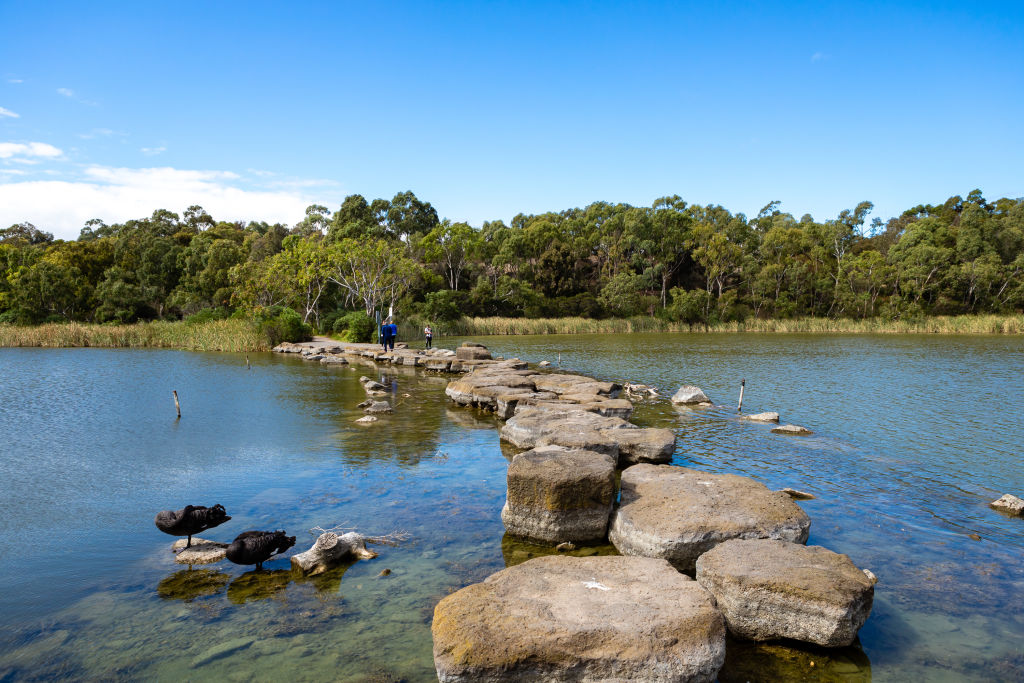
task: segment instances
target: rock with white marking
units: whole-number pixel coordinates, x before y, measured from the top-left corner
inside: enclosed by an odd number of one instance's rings
[[[441,683],[472,681],[506,682],[530,680],[567,681],[714,681],[725,657],[725,623],[711,596],[694,581],[674,570],[666,561],[649,558],[548,556],[502,570],[441,600],[435,608],[432,626],[435,668]]]

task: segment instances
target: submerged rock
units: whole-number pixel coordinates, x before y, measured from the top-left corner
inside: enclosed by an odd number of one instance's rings
[[[740,415],[741,419],[749,421],[771,423],[778,423],[780,420],[780,415],[776,412],[763,412],[749,415]]]
[[[436,672],[441,682],[460,681],[714,681],[725,657],[725,631],[722,616],[705,590],[661,560],[647,558],[555,556],[534,559],[502,571],[442,599],[435,608],[432,629]]]
[[[361,424],[368,424],[376,422],[379,418],[373,415],[367,415],[362,417],[355,420],[356,423]]]
[[[222,642],[209,648],[199,655],[193,658],[191,663],[193,667],[198,667],[220,658],[228,656],[234,653],[247,648],[256,641],[256,637],[241,637]]]
[[[804,436],[811,435],[812,431],[804,427],[796,425],[782,425],[769,430],[773,433],[778,434],[798,436]]]
[[[719,683],[743,683],[775,681],[804,681],[822,683],[871,683],[872,676],[870,660],[858,644],[849,647],[824,649],[809,644],[799,648],[793,643],[759,642],[729,638],[727,642],[727,650],[725,663],[718,677]]]
[[[191,547],[185,549],[189,539],[179,539],[172,544],[172,550],[179,551],[175,556],[175,562],[189,565],[214,563],[225,559],[226,544],[208,540],[197,537],[192,537]]]
[[[1004,494],[1003,496],[989,504],[991,507],[1015,515],[1024,516],[1024,500],[1016,496],[1009,494]]]
[[[693,404],[710,403],[710,400],[700,388],[692,385],[684,385],[672,396],[671,401],[675,404]]]
[[[392,407],[387,401],[374,401],[363,409],[367,414],[384,414],[392,412]]]
[[[696,564],[696,581],[713,594],[724,616],[730,633],[751,640],[793,639],[830,647],[850,646],[870,613],[875,585],[846,555],[836,553],[819,546],[805,546],[778,540],[729,540],[699,557]]]
[[[677,466],[640,464],[626,469],[622,473],[620,502],[613,512],[608,538],[623,554],[665,558],[683,572],[692,573],[698,557],[720,543],[731,539],[770,538],[796,543],[806,543],[811,522],[805,512],[785,494],[773,491],[751,478],[728,474],[712,474]]]
[[[610,456],[590,451],[553,446],[544,446],[516,455],[507,471],[507,500],[500,514],[507,532],[521,537],[549,543],[594,541],[604,539],[615,493],[615,462]]]

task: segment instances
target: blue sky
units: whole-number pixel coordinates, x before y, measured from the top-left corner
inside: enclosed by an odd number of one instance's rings
[[[752,215],[773,199],[786,211],[826,219],[866,198],[883,220],[913,206],[981,188],[989,198],[1024,194],[1024,3],[591,3],[236,3],[47,3],[0,0],[0,225],[24,221],[72,239],[88,217],[116,221],[199,202],[218,219],[299,221],[304,206],[315,201],[335,210],[346,194],[386,197],[410,189],[445,216],[470,223],[585,205],[597,200],[645,205],[668,193]]]

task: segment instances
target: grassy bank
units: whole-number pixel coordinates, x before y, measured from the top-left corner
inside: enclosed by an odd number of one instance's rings
[[[711,325],[690,325],[683,323],[672,323],[649,317],[600,320],[577,318],[521,319],[513,318],[463,318],[454,322],[435,325],[435,333],[450,336],[499,335],[523,335],[652,332],[712,332],[888,334],[1024,334],[1024,315],[982,315],[978,316],[945,316],[925,318],[911,321],[892,321],[877,319],[860,320],[816,318],[806,318],[790,320],[751,320]],[[418,329],[410,329],[407,334],[413,339],[423,336]]]
[[[231,351],[236,352],[267,351],[270,347],[265,336],[257,331],[255,324],[242,320],[217,320],[198,324],[161,321],[123,325],[105,325],[70,323],[23,326],[0,325],[0,347],[93,347],[116,348],[165,348],[200,351]]]

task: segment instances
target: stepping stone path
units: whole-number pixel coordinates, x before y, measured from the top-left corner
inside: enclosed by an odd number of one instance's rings
[[[454,351],[444,349],[383,351],[374,344],[340,344],[319,340],[309,344],[282,344],[273,350],[327,363],[371,363],[419,367],[429,372],[463,373],[448,384],[445,394],[458,405],[494,412],[502,420],[501,439],[528,452],[518,454],[509,466],[507,499],[501,514],[510,538],[522,537],[566,549],[603,538],[607,523],[609,539],[624,556],[580,558],[554,554],[510,567],[444,598],[435,609],[433,627],[435,664],[440,681],[596,680],[643,681],[714,681],[724,660],[725,623],[743,638],[797,638],[832,647],[851,642],[870,611],[875,577],[856,568],[848,558],[818,547],[804,548],[811,520],[789,496],[810,497],[798,491],[774,492],[750,478],[663,465],[671,460],[677,439],[673,430],[640,428],[629,422],[634,404],[619,395],[621,385],[583,376],[535,370],[522,360],[494,358],[482,344],[466,343]],[[675,404],[711,406],[710,399],[698,387],[684,386],[671,398]],[[991,505],[1020,515],[1024,501],[1006,495]],[[387,387],[367,377],[359,378],[370,397],[386,394]],[[808,435],[811,431],[792,424],[772,428],[777,434]],[[743,420],[778,423],[777,412],[740,416]],[[620,502],[613,508],[615,467],[622,468]],[[681,572],[696,573],[716,597]],[[657,395],[628,384],[640,398]],[[372,398],[359,407],[378,407]]]
[[[536,680],[585,681],[714,681],[725,657],[725,623],[711,596],[700,585],[674,570],[666,561],[648,558],[550,556],[531,560],[498,572],[441,600],[435,608],[432,626],[435,665],[439,681],[515,681]]]
[[[605,537],[615,494],[615,462],[610,456],[591,451],[553,446],[545,446],[516,455],[507,470],[507,500],[500,514],[508,533],[532,540],[549,543],[601,541]]]
[[[777,540],[730,540],[702,555],[696,562],[696,581],[713,594],[725,618],[728,630],[736,636],[752,640],[793,639],[830,647],[850,646],[871,611],[874,591],[872,580],[845,555],[836,553],[819,546],[804,546]]]
[[[637,465],[622,471],[620,501],[612,516],[608,538],[622,554],[665,558],[681,571],[692,574],[698,557],[720,543],[731,539],[767,538],[796,543],[806,543],[811,520],[787,494],[772,491],[750,478],[728,474],[711,474],[691,469],[665,465]]]

